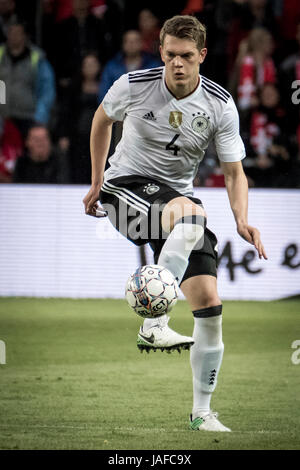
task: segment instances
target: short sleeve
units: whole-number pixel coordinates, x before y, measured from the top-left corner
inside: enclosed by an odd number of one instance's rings
[[[125,117],[127,108],[128,108],[130,102],[129,83],[127,74],[125,74],[115,81],[106,94],[102,102],[103,107],[105,112],[109,118],[115,121],[123,121]]]
[[[214,141],[219,159],[224,162],[233,162],[242,160],[246,155],[244,144],[240,136],[239,127],[239,117],[237,109],[232,98],[230,98],[221,119],[216,133],[215,134]]]

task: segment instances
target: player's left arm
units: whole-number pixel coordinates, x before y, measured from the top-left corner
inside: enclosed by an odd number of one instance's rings
[[[224,174],[227,191],[232,211],[234,215],[237,226],[237,230],[240,236],[250,243],[254,245],[260,258],[268,259],[260,237],[260,233],[258,229],[249,225],[248,222],[248,183],[241,161],[231,162],[225,162],[221,161],[220,163]]]

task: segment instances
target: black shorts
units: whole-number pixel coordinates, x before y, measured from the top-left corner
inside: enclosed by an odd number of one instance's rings
[[[125,176],[112,179],[104,183],[101,189],[99,197],[102,207],[107,210],[109,219],[116,229],[121,233],[129,240],[138,246],[149,243],[154,253],[154,262],[157,263],[162,248],[168,235],[162,228],[161,223],[161,214],[164,207],[169,201],[177,197],[184,196],[167,185],[151,178],[136,176]],[[206,228],[204,238],[204,246],[199,250],[193,250],[190,255],[188,266],[182,281],[194,276],[203,274],[217,276],[217,239],[213,232]],[[188,196],[189,199],[202,207],[202,202],[196,198]]]

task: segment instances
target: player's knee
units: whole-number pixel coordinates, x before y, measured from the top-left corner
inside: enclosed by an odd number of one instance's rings
[[[201,216],[206,217],[206,214],[204,210],[201,206],[189,201],[189,202],[180,206],[180,210],[176,211],[174,211],[174,224],[176,224],[179,220],[187,217],[196,216]]]
[[[206,214],[202,206],[196,204],[187,198],[185,197],[181,197],[171,200],[164,208],[162,214],[162,224],[164,231],[168,232],[172,231],[176,223],[177,223],[181,220],[191,216],[202,216],[206,218]]]

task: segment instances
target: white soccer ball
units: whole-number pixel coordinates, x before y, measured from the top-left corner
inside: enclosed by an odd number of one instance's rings
[[[179,290],[177,282],[175,278],[171,272],[163,266],[155,265],[146,265],[137,269],[129,278],[126,285],[125,293],[126,299],[130,307],[139,315],[144,318],[153,318],[158,317],[170,311],[174,306],[178,299]]]

